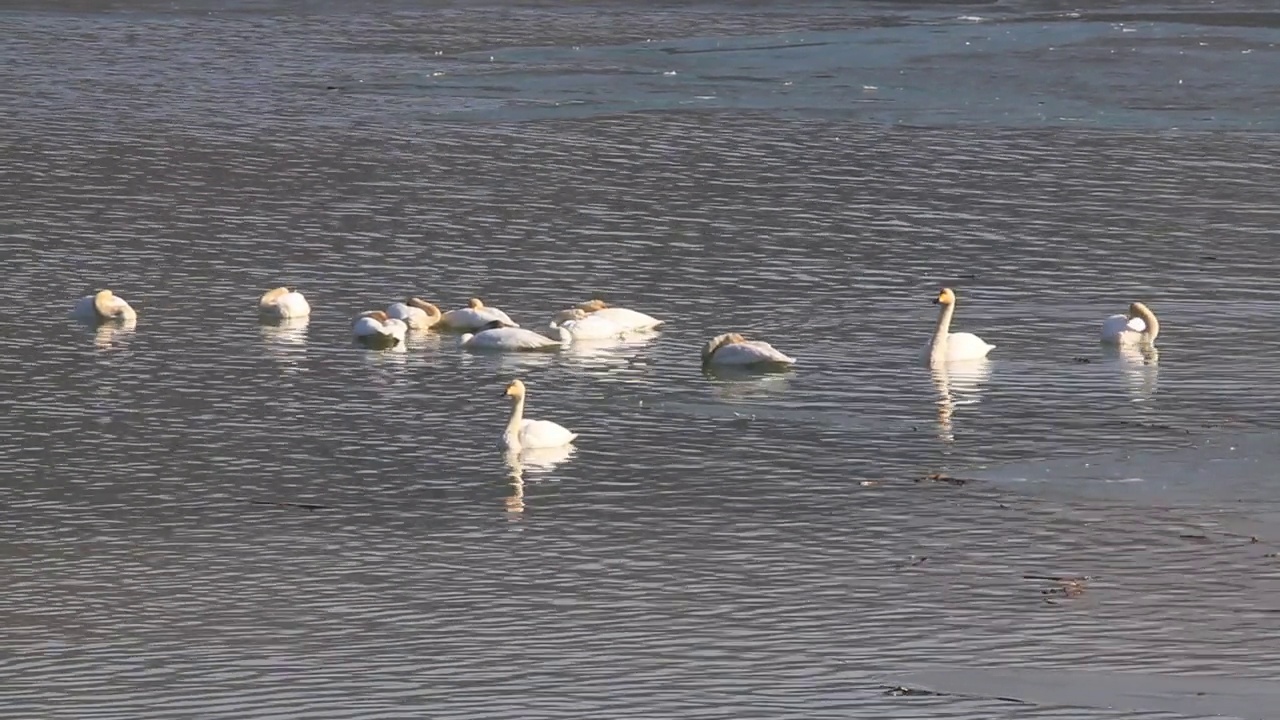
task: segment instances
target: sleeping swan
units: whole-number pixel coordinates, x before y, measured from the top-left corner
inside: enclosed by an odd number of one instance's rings
[[[286,287],[279,287],[268,291],[261,296],[259,303],[259,312],[264,317],[277,320],[309,316],[311,310],[309,304],[301,293],[296,291],[291,291]]]
[[[704,366],[764,367],[772,366],[788,366],[794,364],[795,360],[762,341],[750,341],[738,333],[727,333],[716,336],[705,345],[702,351],[702,362]]]
[[[934,334],[926,347],[926,352],[930,365],[946,362],[977,359],[985,357],[995,346],[987,343],[973,333],[949,333],[951,321],[955,311],[956,295],[951,288],[943,288],[933,303],[941,306]]]
[[[500,320],[496,320],[480,328],[478,333],[465,333],[459,339],[459,346],[465,349],[519,352],[524,351],[554,351],[562,348],[562,343],[530,330],[517,327],[506,326]]]
[[[376,349],[386,349],[398,346],[403,346],[408,327],[402,320],[391,318],[382,310],[363,313],[353,324],[353,333],[356,341],[368,347]]]
[[[450,311],[444,314],[439,322],[442,326],[453,330],[468,331],[474,332],[493,322],[498,321],[507,327],[520,327],[514,322],[501,309],[485,306],[479,298],[471,298],[468,303],[468,307]]]
[[[1143,343],[1154,343],[1160,331],[1159,322],[1154,313],[1142,302],[1132,302],[1126,314],[1118,314],[1110,316],[1103,321],[1100,336],[1101,342],[1119,345],[1131,345]]]
[[[95,294],[81,298],[74,307],[72,313],[76,318],[88,322],[123,321],[134,321],[137,317],[136,312],[124,299],[114,295],[111,290],[101,290]]]
[[[578,307],[558,313],[549,325],[550,329],[556,332],[564,343],[579,340],[596,340],[621,338],[627,332],[625,328],[607,317],[594,313],[589,314]]]
[[[417,298],[410,298],[403,302],[394,303],[387,308],[386,313],[390,318],[402,320],[411,330],[426,330],[440,322],[442,317],[441,311],[433,304]]]
[[[550,421],[523,419],[526,390],[522,380],[517,379],[509,383],[503,395],[514,400],[511,415],[502,437],[502,445],[509,450],[561,447],[570,443],[579,436],[560,425]]]
[[[625,332],[633,332],[651,330],[656,329],[665,322],[631,309],[609,307],[603,300],[593,299],[568,310],[561,311],[553,318],[553,322],[562,323],[575,318],[579,312],[590,317],[606,319],[616,324]]]

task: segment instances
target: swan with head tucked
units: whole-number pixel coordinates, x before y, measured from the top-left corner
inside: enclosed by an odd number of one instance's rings
[[[523,415],[526,393],[525,384],[517,378],[507,385],[503,395],[512,398],[513,402],[512,412],[502,437],[502,445],[509,450],[514,450],[558,447],[572,443],[579,435],[552,421],[524,419]]]
[[[702,350],[702,362],[704,366],[764,367],[772,366],[789,366],[794,364],[796,360],[775,349],[768,342],[747,340],[743,335],[735,332],[718,335],[708,341]]]
[[[1128,314],[1118,314],[1110,316],[1103,321],[1100,336],[1101,342],[1118,345],[1153,344],[1160,331],[1160,324],[1154,313],[1142,302],[1134,302],[1129,305]]]
[[[368,347],[376,349],[386,349],[404,345],[406,335],[408,327],[404,321],[388,317],[386,312],[380,310],[362,313],[355,321],[353,325],[353,333],[356,341]]]
[[[390,318],[402,320],[411,330],[427,330],[440,322],[443,316],[438,307],[433,304],[412,296],[404,302],[394,303],[387,308],[386,313]]]
[[[278,287],[264,293],[261,297],[259,303],[259,313],[264,317],[271,319],[279,320],[309,316],[311,309],[308,302],[300,292],[292,291],[286,287]]]
[[[517,323],[513,322],[508,315],[498,308],[485,306],[479,298],[471,298],[468,303],[468,307],[450,311],[443,314],[439,322],[441,326],[453,330],[474,332],[494,322],[501,322],[504,327],[520,327]]]
[[[952,288],[943,288],[933,303],[941,306],[934,334],[926,347],[926,354],[930,365],[946,362],[978,359],[986,357],[995,346],[985,342],[973,333],[953,333],[949,331],[956,304],[956,296]]]
[[[595,313],[588,314],[579,307],[559,312],[548,326],[557,333],[563,342],[590,340],[615,339],[620,338],[627,333],[627,329],[609,318]]]
[[[479,329],[477,333],[465,333],[459,337],[459,346],[465,349],[516,352],[539,351],[552,351],[561,350],[563,341],[558,341],[524,328],[506,326],[498,319]]]
[[[92,295],[83,297],[77,302],[72,311],[72,315],[85,322],[132,321],[137,320],[137,314],[131,306],[122,298],[113,294],[111,290],[102,290]]]
[[[576,318],[577,313],[582,312],[590,317],[606,319],[617,325],[625,332],[633,332],[653,330],[661,326],[666,322],[643,313],[626,308],[617,308],[608,306],[602,299],[592,299],[567,310],[562,311],[553,318],[553,323],[562,323]]]

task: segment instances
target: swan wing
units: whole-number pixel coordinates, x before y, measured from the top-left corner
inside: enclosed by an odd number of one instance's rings
[[[711,360],[713,364],[731,365],[747,365],[768,363],[787,364],[794,364],[795,360],[774,348],[768,343],[761,341],[750,341],[725,345],[719,348],[712,356]]]
[[[1104,320],[1101,328],[1100,337],[1103,342],[1123,343],[1137,340],[1139,335],[1145,332],[1147,328],[1144,319],[1137,317],[1131,318],[1122,314],[1117,314],[1109,317]]]
[[[283,318],[300,317],[307,316],[311,313],[309,304],[303,295],[299,292],[295,291],[291,291],[280,298],[278,305],[280,309],[280,313]]]
[[[77,301],[72,311],[72,315],[81,319],[92,320],[97,318],[97,315],[93,296],[86,296]]]
[[[594,313],[580,320],[571,320],[561,324],[574,340],[592,340],[616,338],[623,334],[627,329],[607,317],[602,317]]]
[[[522,421],[519,437],[520,445],[525,448],[557,447],[571,443],[579,435],[554,422],[543,420],[526,420]]]
[[[465,308],[449,311],[443,315],[440,322],[448,327],[465,330],[476,330],[496,320],[500,320],[514,327],[519,327],[505,313],[495,308],[484,307],[479,309]]]
[[[384,326],[377,319],[368,317],[360,317],[353,323],[353,333],[358,337],[365,337],[375,335],[382,335],[386,334]]]
[[[474,336],[469,344],[478,347],[518,351],[559,348],[562,343],[528,329],[505,327],[482,331]]]
[[[593,312],[590,316],[610,319],[625,331],[633,331],[653,329],[663,324],[664,322],[646,314],[626,308],[605,308]]]
[[[970,360],[984,358],[995,346],[986,342],[973,333],[949,333],[947,340],[947,357],[948,361],[961,360]]]
[[[389,306],[386,311],[387,315],[391,318],[401,320],[410,328],[424,328],[428,327],[428,316],[426,312],[420,308],[411,306],[404,303],[397,302]]]

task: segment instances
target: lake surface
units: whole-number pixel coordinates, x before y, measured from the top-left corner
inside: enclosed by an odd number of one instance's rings
[[[1280,14],[1239,4],[1082,2],[763,4],[380,3],[375,11],[344,3],[84,1],[10,2],[0,14],[0,261],[9,311],[0,317],[0,577],[0,716],[19,718],[1270,718],[1280,689],[1278,448],[1280,417],[1278,96]],[[647,341],[530,358],[463,353],[452,336],[417,335],[404,352],[368,352],[350,344],[351,317],[413,293],[451,309],[478,295],[530,328],[594,295],[669,321]],[[572,453],[508,459],[495,445],[509,410],[501,389],[514,376],[529,384],[529,412],[582,433]],[[790,373],[727,379],[703,376],[697,352],[707,337],[731,329],[768,341],[800,360]],[[932,373],[919,362],[940,284],[958,290],[957,326],[997,345],[988,362]],[[1095,342],[1099,321],[1140,298],[1162,318],[1158,355],[1106,352]],[[75,299],[107,286],[140,313],[136,328],[87,328],[66,317]],[[315,311],[302,327],[260,326],[253,306],[262,291],[285,283],[304,292]]]

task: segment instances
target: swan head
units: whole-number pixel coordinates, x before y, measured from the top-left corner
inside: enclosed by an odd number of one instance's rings
[[[501,320],[493,320],[480,327],[477,331],[478,332],[489,330],[498,329],[509,326],[508,323]]]
[[[274,302],[291,291],[286,287],[278,287],[264,293],[260,299],[260,306],[264,307]]]
[[[585,313],[589,313],[608,308],[609,306],[602,300],[598,298],[595,298],[591,300],[580,304],[575,308],[581,310]]]
[[[410,297],[405,304],[422,310],[427,313],[428,317],[433,324],[441,318],[442,314],[438,307],[435,305],[415,297]]]
[[[739,333],[733,332],[719,335],[707,342],[702,351],[702,359],[704,363],[709,362],[711,358],[718,349],[726,345],[746,342],[746,338]]]
[[[478,298],[474,297],[470,298],[467,304],[468,308],[473,309],[481,309],[485,307],[483,302]]]
[[[563,310],[557,313],[554,317],[552,322],[554,326],[569,321],[583,320],[587,315],[588,311],[579,306],[574,308]]]
[[[117,314],[114,305],[114,294],[109,290],[103,289],[94,294],[94,308],[96,313],[101,317],[106,318],[113,317]]]
[[[938,296],[934,299],[933,304],[948,306],[955,304],[956,298],[954,291],[948,287],[943,287],[939,292]]]
[[[1143,317],[1151,313],[1150,309],[1143,303],[1135,301],[1129,305],[1128,312],[1128,318]]]
[[[524,397],[525,393],[525,385],[520,379],[514,379],[506,387],[502,396],[519,399]]]

